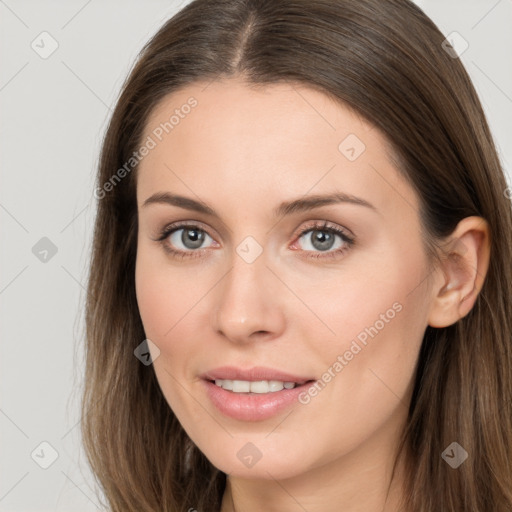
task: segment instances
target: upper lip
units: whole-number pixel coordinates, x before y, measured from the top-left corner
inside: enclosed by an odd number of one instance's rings
[[[210,370],[201,375],[202,378],[208,380],[232,380],[255,381],[272,380],[286,382],[291,382],[300,383],[309,381],[314,379],[310,377],[296,375],[272,368],[262,367],[253,367],[248,369],[244,369],[230,366],[225,366]]]

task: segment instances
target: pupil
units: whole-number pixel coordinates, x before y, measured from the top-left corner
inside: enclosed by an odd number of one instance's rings
[[[313,243],[312,241],[314,247],[320,250],[326,250],[332,248],[334,238],[332,234],[328,232],[315,230],[313,233],[314,234],[313,239]]]
[[[204,235],[205,235],[202,231],[194,229],[190,229],[188,230],[184,230],[182,236],[182,241],[185,246],[192,249],[200,247],[204,239]],[[189,234],[189,237],[187,238],[186,234]]]

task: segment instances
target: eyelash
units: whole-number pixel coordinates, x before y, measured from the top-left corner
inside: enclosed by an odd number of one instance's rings
[[[304,252],[314,252],[305,257],[314,259],[325,258],[335,258],[339,256],[343,253],[351,249],[355,243],[355,239],[349,235],[342,229],[330,224],[327,220],[322,223],[316,221],[308,225],[293,237],[299,239],[307,233],[314,231],[318,231],[330,233],[338,235],[344,243],[344,247],[331,251],[319,251],[315,252],[311,251]],[[171,234],[181,229],[191,229],[201,231],[207,234],[207,231],[194,224],[181,223],[170,225],[165,227],[156,239],[171,256],[178,259],[200,257],[202,252],[207,249],[200,249],[184,251],[173,249],[166,241]]]

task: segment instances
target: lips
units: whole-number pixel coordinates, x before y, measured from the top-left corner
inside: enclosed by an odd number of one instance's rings
[[[217,410],[225,416],[242,421],[259,421],[271,418],[296,404],[299,396],[310,384],[314,379],[308,376],[293,374],[269,368],[259,367],[248,369],[243,369],[232,367],[222,367],[206,372],[202,376],[205,393]],[[228,386],[219,385],[227,382],[250,383],[261,385],[264,381],[271,382],[294,383],[294,387],[286,386],[281,389],[255,392],[245,392],[243,387],[239,388],[240,392],[231,391]]]

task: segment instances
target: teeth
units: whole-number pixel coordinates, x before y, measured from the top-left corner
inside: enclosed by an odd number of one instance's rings
[[[218,384],[221,385],[224,389],[229,390],[233,390],[233,381],[223,380],[225,381],[218,381],[224,384]],[[217,380],[216,383],[218,382]]]
[[[233,381],[232,382],[232,387],[233,387],[232,391],[237,393],[244,392],[250,392],[251,384],[249,381],[243,381],[235,380]]]
[[[214,381],[216,385],[226,390],[232,391],[236,393],[255,393],[259,394],[280,391],[284,389],[291,389],[303,383],[287,382],[277,381],[273,380],[269,381],[253,381],[231,380],[224,380],[218,379]]]

